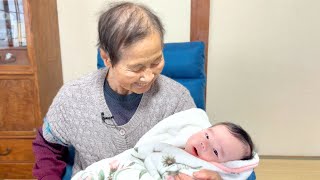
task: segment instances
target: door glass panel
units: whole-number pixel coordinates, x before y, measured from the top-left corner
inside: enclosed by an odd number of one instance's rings
[[[23,5],[23,0],[0,0],[0,66],[5,65],[3,66],[12,65],[29,65],[27,50],[26,32],[25,25],[25,19]]]

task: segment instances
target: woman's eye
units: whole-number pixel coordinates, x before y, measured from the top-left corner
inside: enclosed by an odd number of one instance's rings
[[[155,67],[159,65],[161,61],[158,61],[153,63],[150,65],[153,67]]]
[[[216,156],[218,157],[218,153],[217,150],[214,149],[213,151]]]
[[[143,67],[134,67],[136,68],[132,68],[131,71],[135,72],[139,72],[143,70]]]
[[[160,64],[151,64],[151,68],[154,68],[158,66]]]

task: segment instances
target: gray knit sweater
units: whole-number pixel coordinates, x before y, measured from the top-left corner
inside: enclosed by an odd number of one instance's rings
[[[102,111],[105,117],[112,116],[106,103],[104,95],[103,86],[107,71],[107,69],[100,69],[84,77],[66,84],[61,88],[50,107],[46,117],[46,121],[50,128],[52,134],[44,133],[45,139],[50,142],[56,143],[58,138],[64,144],[74,146],[76,150],[75,155],[75,162],[73,168],[73,174],[85,168],[91,164],[102,159],[114,156],[134,146],[139,139],[144,134],[160,121],[165,118],[177,112],[195,107],[194,102],[188,90],[177,82],[162,75],[159,76],[149,91],[144,93],[140,103],[135,113],[127,124],[120,126],[109,125],[103,122],[101,118]]]

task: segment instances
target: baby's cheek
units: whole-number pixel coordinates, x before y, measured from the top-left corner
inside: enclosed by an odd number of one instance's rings
[[[185,147],[185,149],[184,149],[187,153],[192,154],[192,153],[189,148],[190,147]]]
[[[219,158],[215,155],[213,151],[211,151],[207,150],[206,152],[202,154],[202,157],[204,158],[200,158],[206,161],[215,162],[219,162]]]
[[[199,153],[199,158],[201,158],[203,160],[208,161],[212,161],[214,157],[209,153],[206,151],[202,151],[204,152]]]

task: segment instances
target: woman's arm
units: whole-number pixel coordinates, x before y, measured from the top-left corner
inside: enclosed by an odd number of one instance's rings
[[[43,136],[42,128],[38,128],[36,139],[32,142],[33,147],[33,151],[35,156],[35,164],[33,170],[33,176],[37,178],[37,179],[46,180],[56,180],[61,179],[64,173],[66,165],[66,161],[68,153],[68,148],[59,144],[50,143],[45,140]]]
[[[186,88],[185,90],[181,95],[179,99],[180,99],[180,100],[177,105],[175,111],[175,113],[186,110],[193,108],[196,108],[195,102],[194,101],[190,94],[190,93]]]

